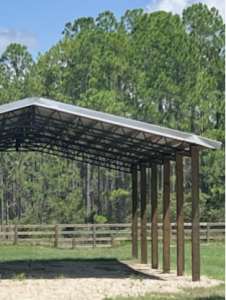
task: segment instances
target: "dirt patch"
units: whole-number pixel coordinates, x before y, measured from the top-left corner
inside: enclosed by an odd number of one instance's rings
[[[19,274],[24,273],[28,276],[35,276],[39,278],[43,275],[43,279],[26,279],[21,281],[17,280],[5,279],[0,279],[0,300],[68,300],[100,300],[106,297],[115,297],[119,295],[126,296],[137,296],[155,292],[164,293],[175,293],[182,292],[183,288],[203,287],[204,288],[218,285],[220,281],[210,279],[202,275],[201,282],[191,282],[191,276],[176,277],[176,271],[169,274],[164,274],[159,270],[151,269],[149,265],[138,264],[133,262],[121,262],[120,261],[67,261],[35,262],[19,264],[18,262],[14,263],[4,263],[4,269],[2,263],[0,267],[6,279],[10,273]],[[67,275],[68,279],[53,279],[60,275],[65,276]]]

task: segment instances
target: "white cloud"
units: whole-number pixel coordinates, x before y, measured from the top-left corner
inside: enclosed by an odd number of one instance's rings
[[[36,36],[32,33],[26,30],[16,31],[12,29],[4,27],[0,27],[0,55],[4,52],[7,46],[12,43],[18,43],[24,45],[26,45],[28,48],[30,50],[36,46],[38,41]]]
[[[201,3],[206,4],[209,8],[216,7],[221,15],[224,21],[225,21],[225,0],[197,0],[152,0],[146,7],[146,11],[150,12],[159,11],[161,10],[178,14],[181,14],[184,9],[193,4],[201,2]]]

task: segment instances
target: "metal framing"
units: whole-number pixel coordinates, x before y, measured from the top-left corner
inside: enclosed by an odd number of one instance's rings
[[[66,157],[70,159],[78,160],[82,159],[85,162],[96,164],[105,167],[131,172],[131,163],[139,170],[141,164],[149,166],[153,162],[162,164],[166,155],[175,160],[175,150],[169,144],[160,145],[156,142],[145,141],[145,133],[143,133],[144,140],[136,137],[129,137],[125,134],[117,133],[118,130],[124,131],[122,127],[117,127],[114,132],[105,129],[102,122],[95,122],[94,126],[90,127],[85,124],[83,118],[77,116],[71,123],[63,120],[59,111],[50,111],[49,116],[44,116],[38,107],[29,107],[26,112],[21,112],[19,118],[16,112],[8,112],[1,121],[1,126],[0,151],[36,151]],[[185,155],[189,157],[190,151],[178,149]],[[102,128],[96,128],[97,125]]]
[[[36,151],[65,157],[75,160],[82,160],[86,162],[109,168],[115,169],[131,173],[131,165],[139,171],[141,166],[150,167],[152,163],[163,164],[165,159],[171,160],[175,160],[177,154],[184,156],[191,156],[191,145],[199,145],[200,147],[219,148],[221,143],[212,141],[196,136],[149,124],[102,113],[54,101],[41,98],[30,98],[0,106],[0,151]]]

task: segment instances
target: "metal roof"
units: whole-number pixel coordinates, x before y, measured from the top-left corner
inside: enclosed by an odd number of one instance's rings
[[[190,156],[191,150],[191,146],[196,145],[200,147],[200,150],[207,149],[220,149],[222,143],[195,135],[121,117],[55,101],[42,98],[32,97],[0,106],[0,151],[38,151],[83,161],[99,165],[122,170],[127,172],[131,172],[131,165],[138,168],[142,164],[148,165],[152,162],[162,164],[165,159],[174,160],[177,153],[186,156]]]

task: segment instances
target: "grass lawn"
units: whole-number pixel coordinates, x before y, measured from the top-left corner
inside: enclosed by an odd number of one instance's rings
[[[16,246],[9,244],[0,244],[0,262],[15,261],[51,260],[90,259],[116,259],[120,261],[125,261],[132,260],[131,253],[131,244],[113,248],[77,249],[73,250],[69,249],[56,249],[51,246],[40,245],[20,244]],[[225,245],[222,241],[209,244],[205,243],[201,244],[201,275],[205,275],[211,278],[217,279],[225,281]],[[225,299],[225,285],[221,284],[220,286],[204,290],[198,288],[186,291],[187,296],[175,294],[176,295],[166,295],[154,294],[143,297],[136,298],[142,300],[146,299],[151,300],[157,299],[161,300],[172,299],[177,300],[181,299],[188,300],[221,300]],[[191,274],[191,245],[187,242],[185,248],[185,274]],[[176,269],[176,245],[171,248],[171,269]],[[159,245],[159,268],[162,269],[162,247]],[[148,258],[149,264],[151,254],[150,245],[148,245]],[[134,298],[122,298],[118,297],[117,300],[125,299],[129,300],[136,299]]]

